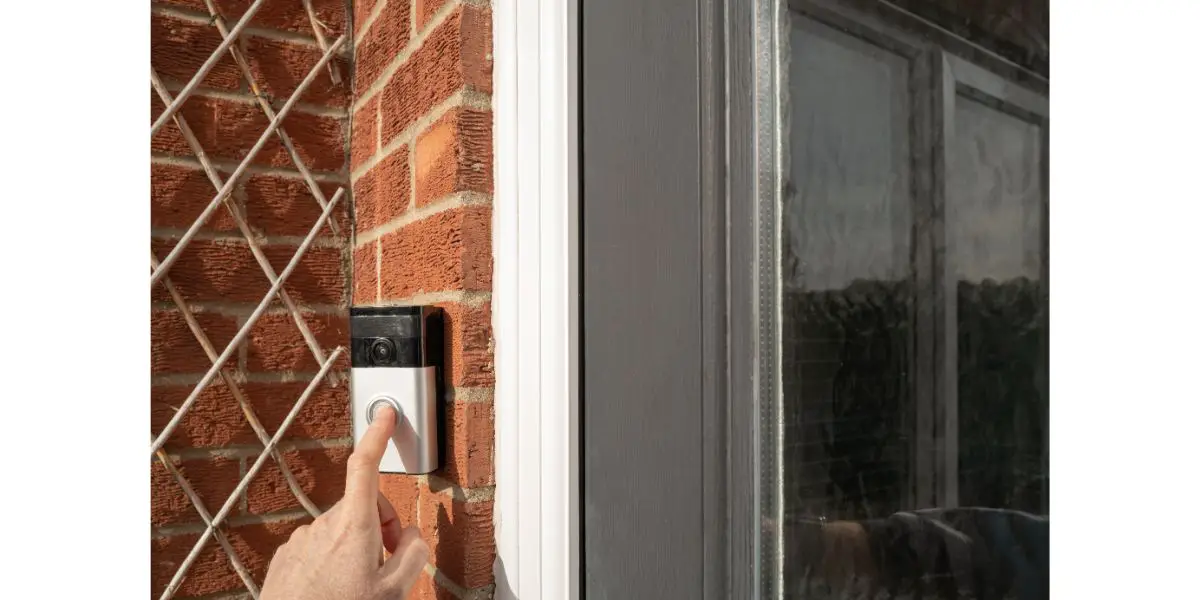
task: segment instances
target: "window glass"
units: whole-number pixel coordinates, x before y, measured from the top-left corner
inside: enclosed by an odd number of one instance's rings
[[[778,255],[772,269],[779,277],[777,314],[779,382],[777,429],[760,436],[765,464],[779,467],[763,479],[781,487],[779,523],[768,522],[779,541],[779,572],[761,571],[769,598],[1048,598],[1048,288],[1046,160],[1048,80],[1030,63],[1016,62],[1008,46],[996,50],[1005,30],[989,37],[975,14],[979,39],[963,40],[935,22],[893,7],[862,12],[863,3],[791,2],[781,9],[777,31],[781,161],[776,202],[778,209]]]
[[[1046,357],[1042,355],[1044,299],[1042,284],[1040,133],[1037,126],[975,101],[960,97],[955,107],[954,135],[948,153],[949,162],[946,228],[951,238],[948,260],[952,262],[956,301],[953,327],[957,329],[958,466],[958,503],[968,506],[1002,506],[1036,512],[1043,510],[1046,480],[1043,437],[1047,402],[1040,385]]]

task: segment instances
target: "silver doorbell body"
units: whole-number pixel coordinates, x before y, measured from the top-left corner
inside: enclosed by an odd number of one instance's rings
[[[443,361],[443,313],[438,307],[407,306],[403,307],[352,307],[350,315],[351,343],[351,402],[353,430],[356,444],[365,432],[379,406],[391,406],[397,415],[395,432],[380,464],[380,473],[426,474],[439,468],[444,425],[442,377]]]

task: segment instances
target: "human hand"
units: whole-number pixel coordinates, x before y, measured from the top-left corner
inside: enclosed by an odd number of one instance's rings
[[[380,492],[378,467],[395,427],[396,414],[389,406],[380,409],[348,461],[345,495],[337,504],[310,524],[299,527],[272,558],[261,594],[261,600],[377,600],[406,598],[428,559],[428,547],[420,538],[416,527],[402,528],[394,508]],[[382,552],[384,548],[392,555],[385,562]]]

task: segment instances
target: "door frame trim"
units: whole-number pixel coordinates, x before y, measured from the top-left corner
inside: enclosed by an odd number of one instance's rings
[[[496,599],[575,600],[580,596],[580,534],[579,511],[580,470],[579,185],[579,0],[495,1],[493,13],[495,176],[493,215],[495,381],[496,487],[494,520],[497,551],[495,565]]]

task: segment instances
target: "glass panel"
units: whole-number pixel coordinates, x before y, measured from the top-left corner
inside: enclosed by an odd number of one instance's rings
[[[912,280],[908,67],[906,59],[808,19],[797,17],[792,20],[790,75],[790,163],[794,181],[784,187],[783,221],[782,360],[784,465],[783,472],[785,530],[803,530],[805,520],[822,515],[832,519],[864,518],[903,509],[908,477],[908,437],[903,428],[910,403],[908,375],[912,370]],[[784,535],[785,573],[794,573],[790,563],[803,564],[803,552],[788,546],[799,542],[796,535]]]
[[[1045,327],[1042,278],[1040,147],[1041,133],[1036,125],[961,95],[955,103],[954,128],[947,155],[949,160],[946,221],[956,294],[958,435],[958,500],[963,506],[1001,506],[1041,513],[1045,505],[1044,488],[1048,484],[1043,461],[1046,449],[1043,443],[1048,403],[1041,386]]]
[[[971,86],[955,79],[948,62],[945,80],[937,79],[945,37],[923,35],[927,22],[860,21],[820,3],[802,12],[791,2],[781,43],[782,170],[779,202],[778,317],[781,410],[777,430],[761,435],[763,457],[781,457],[782,525],[764,533],[782,541],[782,598],[1048,598],[1047,278],[1043,118],[1004,95],[1017,83],[972,66]],[[1024,89],[1019,101],[1038,97]]]

